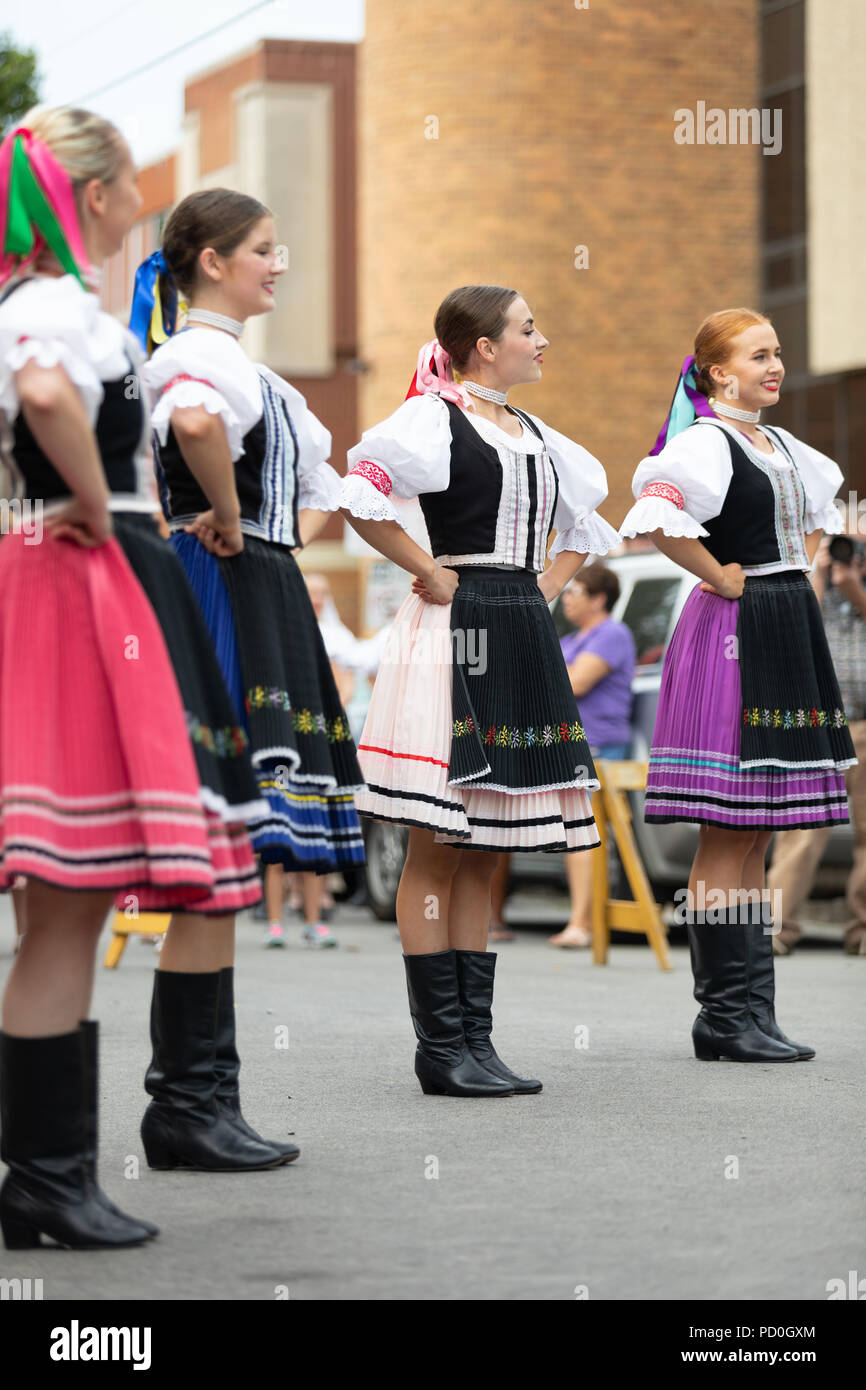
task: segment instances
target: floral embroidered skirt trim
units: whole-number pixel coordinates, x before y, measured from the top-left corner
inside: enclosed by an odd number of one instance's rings
[[[260,895],[252,852],[242,824],[226,823],[224,802],[209,796],[194,757],[181,696],[158,619],[116,538],[93,550],[45,534],[39,546],[29,546],[21,535],[8,535],[0,545],[0,889],[9,888],[18,876],[35,877],[63,889],[133,890],[142,909],[230,912],[257,900]]]
[[[180,532],[171,540],[203,611],[228,688],[238,706],[252,750],[252,760],[265,809],[247,822],[254,847],[265,862],[279,862],[291,869],[322,873],[364,861],[363,839],[352,795],[364,785],[357,755],[303,577],[289,548],[246,536],[241,554],[217,561],[194,537]]]
[[[599,785],[550,614],[533,572],[461,566],[459,587],[451,605],[434,605],[410,595],[397,614],[383,655],[358,753],[368,786],[357,798],[358,811],[373,818],[433,829],[439,842],[483,850],[541,850],[554,852],[595,847],[599,842],[588,793]]]
[[[839,824],[848,821],[844,771],[856,761],[817,601],[807,577],[798,570],[747,578],[742,599],[733,602],[695,588],[687,600],[666,656],[647,783],[645,820],[659,822],[694,821],[738,829],[776,829]]]

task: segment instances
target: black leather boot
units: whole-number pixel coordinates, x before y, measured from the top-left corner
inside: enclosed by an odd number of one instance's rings
[[[265,1143],[283,1156],[283,1162],[287,1163],[299,1157],[300,1150],[296,1145],[279,1141],[265,1140],[248,1124],[241,1111],[239,1091],[240,1060],[236,1044],[234,989],[233,985],[234,967],[224,967],[220,972],[220,981],[218,1001],[215,1064],[217,1079],[216,1099],[218,1107],[245,1134],[252,1139]]]
[[[518,1076],[501,1061],[492,1044],[491,1037],[493,1024],[492,1013],[496,953],[456,950],[456,956],[459,994],[466,1040],[472,1054],[486,1070],[507,1082],[517,1094],[534,1094],[542,1091],[542,1083],[538,1080]]]
[[[107,1195],[99,1188],[97,1172],[98,1138],[98,1064],[99,1026],[97,1021],[85,1020],[80,1023],[84,1069],[83,1074],[83,1096],[85,1131],[85,1145],[83,1157],[93,1185],[94,1195],[105,1209],[119,1216],[123,1215]],[[151,1238],[159,1234],[159,1229],[156,1225],[139,1218],[137,1223],[146,1230]]]
[[[515,1092],[510,1084],[488,1071],[473,1056],[466,1042],[459,996],[455,951],[449,950],[437,953],[404,956],[411,1017],[418,1041],[415,1060],[415,1071],[424,1094],[482,1097],[511,1096]]]
[[[115,1248],[138,1245],[152,1237],[154,1230],[119,1211],[96,1186],[90,1170],[85,1096],[83,1039],[80,1028],[71,1034],[38,1038],[19,1038],[0,1033],[0,1104],[2,1131],[0,1154],[10,1169],[0,1191],[0,1225],[7,1250],[38,1248],[43,1235],[71,1249]]]
[[[760,907],[756,906],[754,912],[748,907],[740,908],[740,919],[745,937],[748,975],[748,987],[750,1011],[758,1026],[766,1035],[795,1049],[801,1060],[809,1060],[815,1056],[815,1050],[805,1045],[794,1043],[785,1035],[776,1022],[774,1007],[775,989],[773,939],[771,932],[765,933]]]
[[[153,1057],[145,1078],[145,1088],[153,1098],[142,1119],[141,1134],[148,1165],[156,1169],[190,1168],[207,1171],[249,1171],[280,1166],[285,1159],[263,1141],[250,1138],[217,1106],[216,1094],[218,1082],[215,1066],[216,1030],[220,972],[182,973],[156,970],[151,1015]]]
[[[794,1048],[763,1033],[751,1014],[749,1002],[745,934],[739,923],[728,924],[726,912],[713,913],[720,919],[717,923],[696,922],[694,913],[688,912],[686,920],[693,969],[695,998],[702,1006],[692,1031],[695,1054],[699,1060],[718,1060],[723,1057],[742,1062],[780,1062],[799,1061],[800,1057]]]

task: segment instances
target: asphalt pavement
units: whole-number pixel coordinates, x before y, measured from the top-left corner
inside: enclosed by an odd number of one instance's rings
[[[483,1101],[423,1096],[412,1069],[414,1045],[396,930],[357,908],[341,908],[334,922],[341,946],[328,952],[305,949],[293,919],[286,950],[264,950],[261,925],[245,916],[240,922],[236,986],[245,1116],[266,1136],[295,1135],[302,1157],[286,1169],[246,1175],[154,1173],[145,1164],[137,1127],[146,1101],[141,1080],[149,1058],[147,1022],[155,950],[133,937],[117,970],[98,972],[94,1011],[102,1030],[102,1128],[100,1170],[103,1186],[124,1209],[159,1223],[162,1237],[142,1248],[114,1253],[0,1252],[0,1275],[43,1279],[43,1299],[258,1300],[508,1300],[827,1299],[827,1281],[866,1269],[864,1248],[863,1089],[865,959],[845,958],[838,943],[818,943],[777,964],[779,1021],[791,1037],[817,1048],[816,1060],[787,1066],[697,1063],[689,1047],[694,1004],[686,949],[673,947],[674,971],[661,973],[647,945],[614,945],[607,967],[594,967],[587,952],[556,952],[546,945],[547,930],[522,926],[515,941],[499,947],[495,1042],[506,1063],[545,1082],[541,1095]],[[4,978],[12,959],[11,915],[6,897],[0,901],[0,972]]]

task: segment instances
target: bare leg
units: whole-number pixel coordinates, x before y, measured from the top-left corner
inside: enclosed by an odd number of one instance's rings
[[[231,915],[206,917],[200,914],[174,913],[159,958],[159,970],[175,973],[201,974],[216,972],[234,963],[235,917]]]
[[[321,909],[324,895],[323,893],[324,881],[321,876],[308,872],[299,874],[303,904],[304,920],[307,925],[315,925],[321,921]]]
[[[15,920],[16,934],[14,950],[17,954],[20,948],[21,942],[27,928],[26,897],[26,886],[13,887],[11,891],[11,898]]]
[[[504,907],[508,892],[510,873],[510,853],[503,852],[496,857],[497,861],[491,882],[491,902],[490,925],[491,932],[503,933],[506,938],[511,938],[512,933],[508,932],[504,922]]]
[[[452,847],[436,843],[434,831],[412,826],[409,831],[409,845],[397,895],[397,917],[403,950],[406,955],[435,953],[449,949],[449,914],[453,879],[459,866],[459,856],[466,852]],[[487,912],[484,919],[485,940],[489,913],[489,886],[488,882]]]
[[[458,850],[460,861],[452,882],[448,919],[449,946],[457,950],[486,951],[491,901],[491,882],[497,867],[498,856],[482,851]]]
[[[3,1002],[3,1029],[8,1035],[25,1038],[63,1035],[75,1031],[90,1011],[98,937],[114,899],[113,891],[68,892],[31,878],[24,890],[26,930],[9,976]]]
[[[766,882],[766,857],[773,831],[760,831],[755,833],[754,843],[744,862],[741,878],[740,887],[744,889],[754,889],[763,890]]]
[[[264,874],[264,895],[268,922],[281,922],[285,897],[285,875],[282,863],[266,864]]]
[[[698,850],[695,856],[689,883],[693,904],[700,899],[699,884],[703,884],[704,896],[721,889],[726,895],[730,890],[741,888],[744,865],[754,846],[756,833],[753,829],[742,831],[702,825]]]
[[[566,947],[588,947],[592,941],[592,886],[593,874],[592,853],[605,853],[603,848],[592,851],[572,851],[564,855],[570,895],[570,920],[563,930],[549,939],[550,944]]]
[[[302,907],[302,898],[300,890],[300,874],[293,872],[286,875],[286,882],[288,886],[288,890],[286,896],[290,910],[296,910]]]

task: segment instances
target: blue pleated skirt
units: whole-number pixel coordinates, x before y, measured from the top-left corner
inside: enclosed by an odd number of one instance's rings
[[[193,536],[180,532],[171,539],[200,604],[227,685],[244,722],[260,793],[270,809],[268,815],[249,821],[252,845],[264,862],[280,862],[289,870],[323,873],[364,862],[364,843],[353,797],[365,784],[303,577],[289,548],[245,536],[242,554],[221,560],[209,554]]]

